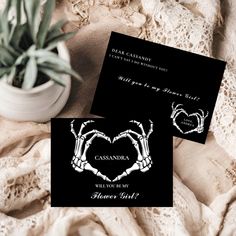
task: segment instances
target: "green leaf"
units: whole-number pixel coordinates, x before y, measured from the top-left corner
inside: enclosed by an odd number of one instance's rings
[[[2,23],[2,11],[0,11],[0,31],[1,35],[3,31],[2,25],[3,21]]]
[[[4,16],[8,16],[9,11],[11,6],[11,2],[12,4],[11,0],[7,0],[9,1],[6,1],[6,3],[3,13]]]
[[[47,46],[46,48],[47,50],[51,50],[57,46],[58,42],[65,41],[73,37],[77,32],[76,30],[76,32],[62,33],[56,37],[52,39],[47,42],[46,41]]]
[[[24,64],[24,60],[29,56],[25,53],[22,54],[22,55],[17,58],[14,64],[15,66],[22,65]]]
[[[64,19],[61,20],[56,23],[52,25],[47,35],[46,42],[46,43],[53,39],[54,38],[59,36],[62,32],[61,28],[65,25],[68,21]]]
[[[57,57],[58,59],[58,55],[50,51],[48,51],[44,49],[39,49],[37,50],[31,50],[26,53],[30,56],[32,56],[41,58],[45,58],[44,59],[48,57]]]
[[[56,83],[64,87],[65,87],[65,84],[60,78],[61,75],[60,75],[54,71],[53,71],[49,69],[44,68],[40,66],[39,67],[39,71],[40,71],[46,75],[52,80]]]
[[[23,82],[22,84],[22,88],[27,90],[33,88],[34,85],[36,81],[38,72],[36,61],[34,57],[31,57],[28,62],[26,66],[26,69]]]
[[[36,45],[32,45],[28,48],[27,53],[28,54],[35,51],[36,49]]]
[[[9,11],[11,7],[12,2],[10,1],[12,0],[7,0],[5,6],[5,7],[1,15],[0,23],[1,27],[0,25],[1,32],[3,32],[3,37],[5,46],[9,45],[8,44],[9,38],[9,31],[10,31],[9,27],[9,23],[8,19]]]
[[[19,49],[19,44],[21,40],[23,35],[27,29],[27,25],[25,24],[21,25],[17,25],[12,36],[12,40],[10,42],[13,47],[19,50],[20,48]]]
[[[58,56],[57,54],[41,49],[42,50],[32,51],[29,56],[33,56],[37,58],[37,63],[38,65],[42,65],[48,69],[54,70],[57,72],[71,75],[72,76],[73,76],[80,81],[82,81],[82,79],[80,75],[72,69],[71,68],[70,64],[66,61],[59,57]]]
[[[18,85],[16,86],[20,87],[22,86],[22,82],[23,82],[26,69],[25,67],[23,68],[22,69],[18,71],[17,75],[14,80],[14,85]]]
[[[10,73],[7,77],[7,83],[12,84],[16,74],[16,67],[12,67]]]
[[[27,57],[34,57],[33,53],[32,55],[31,53],[35,51],[36,46],[34,45],[32,45],[27,51],[23,53],[16,59],[15,63],[16,67],[17,65],[21,65],[24,64],[24,60],[25,61]]]
[[[9,45],[5,48],[10,52],[8,53],[12,53],[11,54],[14,58],[15,61],[16,59],[16,58],[20,56],[19,52],[16,51],[15,48],[14,48]]]
[[[22,0],[8,0],[10,3],[12,8],[13,7],[14,7],[16,15],[16,25],[22,24],[21,23],[22,7]]]
[[[32,51],[29,53],[28,54],[29,56],[33,56],[37,58],[37,64],[42,65],[45,67],[45,68],[54,70],[60,73],[68,74],[75,77],[76,78],[81,81],[82,81],[82,79],[80,75],[73,70],[72,70],[70,65],[69,62],[66,61],[59,57],[58,56],[58,55],[52,52],[44,50],[45,49],[38,49],[40,50]]]
[[[79,74],[72,69],[67,65],[68,66],[65,66],[58,64],[44,63],[46,64],[42,64],[40,65],[44,67],[44,68],[56,71],[58,73],[63,74],[67,74],[72,76],[79,80],[80,82],[83,81],[83,80]]]
[[[36,44],[36,37],[39,29],[40,21],[40,0],[24,0],[24,8],[27,19],[27,23],[33,40]]]
[[[22,0],[16,0],[16,13],[17,21],[17,25],[20,25],[21,23],[21,16],[22,4]]]
[[[1,29],[3,33],[3,38],[5,46],[7,46],[9,41],[9,31],[10,31],[9,27],[8,16],[8,12],[10,7],[9,3],[11,2],[9,0],[3,12],[1,19]]]
[[[3,67],[1,68],[0,69],[0,79],[5,75],[10,73],[11,69],[11,67]]]
[[[6,66],[10,66],[14,64],[15,60],[15,59],[12,55],[5,47],[0,45],[0,62],[4,65]]]
[[[8,19],[8,15],[12,4],[12,0],[7,0],[9,1],[6,1],[5,7],[2,14],[3,16],[4,18],[5,16],[5,20]]]
[[[61,58],[56,55],[57,54],[51,53],[51,56],[50,53],[46,53],[44,54],[48,56],[42,56],[37,59],[37,62],[40,64],[47,62],[46,63],[58,64],[62,66],[65,66],[70,67],[68,62]],[[37,53],[36,54],[37,56]]]
[[[37,37],[38,39],[38,43],[37,41],[38,48],[42,48],[44,44],[49,28],[51,21],[53,11],[55,8],[55,0],[47,0],[47,1],[44,6],[44,13],[40,25]]]
[[[9,38],[9,42],[10,42],[13,36],[14,32],[16,28],[16,25],[14,24],[10,24],[9,27],[10,31]]]

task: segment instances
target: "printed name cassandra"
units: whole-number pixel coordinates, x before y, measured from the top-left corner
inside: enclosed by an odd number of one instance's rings
[[[95,158],[95,160],[129,160],[129,157],[128,156],[120,155],[112,155],[114,156],[105,155],[99,156],[101,155],[96,155]]]
[[[151,62],[152,59],[148,57],[142,56],[132,53],[123,51],[124,50],[114,49],[113,47],[112,51],[113,53],[117,53],[117,54],[126,56],[137,59],[148,62]]]

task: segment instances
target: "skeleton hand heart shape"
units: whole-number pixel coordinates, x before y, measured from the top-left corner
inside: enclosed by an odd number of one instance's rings
[[[172,103],[172,112],[171,117],[173,121],[173,125],[182,133],[185,134],[194,133],[192,132],[202,133],[204,130],[204,124],[205,120],[208,115],[208,111],[205,115],[204,112],[201,108],[198,112],[195,112],[190,114],[182,108],[183,104],[179,104],[175,106],[174,107],[174,103]]]
[[[142,172],[146,172],[151,168],[152,164],[152,160],[150,154],[148,141],[149,137],[153,131],[153,123],[150,119],[150,127],[148,133],[145,132],[142,123],[135,120],[131,120],[130,122],[138,126],[140,130],[140,133],[134,131],[130,129],[125,130],[112,139],[106,135],[106,134],[95,129],[93,129],[87,132],[83,132],[84,128],[91,123],[95,122],[93,120],[89,120],[82,123],[79,131],[77,135],[74,129],[74,120],[70,124],[71,128],[71,132],[75,138],[75,144],[74,155],[71,162],[72,166],[76,171],[80,172],[87,171],[91,171],[95,175],[101,178],[106,181],[113,182],[121,180],[123,177],[127,176],[132,172],[138,170]],[[129,139],[134,147],[137,153],[137,157],[136,161],[132,165],[132,166],[128,168],[123,172],[112,180],[91,165],[87,159],[87,152],[95,138],[100,138],[105,140],[112,144],[113,144],[118,140],[125,138]]]

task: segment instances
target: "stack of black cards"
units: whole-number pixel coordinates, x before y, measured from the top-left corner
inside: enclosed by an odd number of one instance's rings
[[[173,135],[201,143],[205,143],[206,138],[211,119],[225,67],[225,62],[124,35],[112,32],[105,57],[97,88],[90,113],[103,117],[94,119],[52,119],[52,184],[51,188],[52,196],[52,206],[160,206],[167,207],[173,205],[173,158],[172,139]]]

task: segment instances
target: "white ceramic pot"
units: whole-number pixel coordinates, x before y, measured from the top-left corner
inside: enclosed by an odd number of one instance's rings
[[[63,87],[55,83],[51,80],[47,82],[28,91],[17,88],[10,85],[5,82],[4,79],[0,80],[0,115],[9,119],[19,121],[26,121],[45,122],[56,116],[62,109],[66,103],[68,99],[70,93],[71,85],[71,79],[69,75],[62,74],[63,80],[66,86]],[[59,43],[57,48],[59,56],[65,60],[70,62],[69,54],[67,48],[64,43]]]

